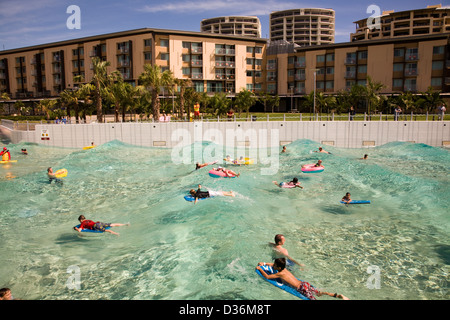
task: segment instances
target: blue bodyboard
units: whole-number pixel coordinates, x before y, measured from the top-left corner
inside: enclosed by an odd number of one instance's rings
[[[348,203],[344,202],[345,201],[339,201],[343,204],[369,204],[372,202],[369,200],[352,200]]]
[[[88,229],[83,229],[82,228],[81,233],[95,233],[100,234],[104,233],[103,231]],[[107,227],[104,229],[109,229],[112,227]],[[79,228],[80,226],[80,224],[75,227]],[[78,232],[77,230],[76,232]]]
[[[303,300],[310,300],[295,289],[288,285],[283,283],[281,279],[266,279],[261,273],[258,269],[255,269],[257,274],[261,276],[264,280],[277,287],[299,298]],[[266,266],[259,266],[269,275],[275,273],[276,273],[271,266],[264,265]]]
[[[187,195],[183,197],[185,198],[184,199],[187,201],[191,202],[195,201],[195,197],[191,196],[192,195]],[[211,197],[203,198],[198,198],[198,200],[205,200],[210,198],[214,198],[210,196]]]

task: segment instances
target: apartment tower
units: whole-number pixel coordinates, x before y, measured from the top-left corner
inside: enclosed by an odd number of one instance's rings
[[[261,38],[261,24],[259,19],[255,16],[223,16],[225,17],[220,17],[205,19],[201,20],[201,32],[207,32],[216,34],[231,35],[236,35]]]
[[[272,12],[270,15],[270,41],[277,41],[282,40],[293,43],[299,46],[308,46],[330,44],[334,44],[335,26],[335,11],[331,9],[309,8],[303,8]]]

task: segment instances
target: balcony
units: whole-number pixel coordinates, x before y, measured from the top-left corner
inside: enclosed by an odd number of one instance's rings
[[[191,62],[191,66],[202,66],[202,60],[192,60]]]
[[[294,92],[296,93],[294,94],[305,94],[306,92],[305,88],[298,88],[296,87]]]
[[[356,71],[348,71],[346,72],[344,77],[347,79],[354,79],[356,76]]]
[[[418,75],[418,71],[417,68],[413,68],[415,69],[409,69],[405,70],[405,76],[416,76]]]
[[[192,53],[202,53],[203,50],[202,47],[192,47],[191,50]]]
[[[305,61],[301,61],[299,62],[295,62],[294,65],[296,68],[302,68],[306,67],[306,63]]]
[[[267,70],[275,70],[276,68],[276,64],[274,63],[272,64],[267,64]]]
[[[306,80],[306,75],[304,74],[295,74],[295,80],[300,81]]]
[[[215,74],[215,78],[219,80],[224,80],[226,79],[226,75],[224,74]]]
[[[405,61],[418,61],[419,59],[419,55],[416,53],[412,54],[408,54],[408,52],[405,56]]]
[[[416,86],[415,84],[410,84],[408,85],[404,85],[403,90],[403,91],[407,92],[408,91],[414,92],[417,91]]]
[[[356,64],[356,58],[346,58],[344,64],[347,65],[351,65]]]
[[[192,74],[191,78],[194,80],[199,80],[203,79],[203,74],[201,73],[197,74]]]

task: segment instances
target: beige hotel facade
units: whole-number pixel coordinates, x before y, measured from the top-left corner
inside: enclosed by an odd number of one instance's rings
[[[450,32],[428,35],[360,41],[323,45],[299,47],[290,46],[291,50],[278,50],[277,45],[267,47],[267,39],[213,34],[209,33],[154,29],[147,28],[4,51],[0,51],[0,92],[9,92],[12,104],[17,98],[32,102],[47,97],[57,97],[62,90],[78,87],[79,83],[74,82],[74,76],[83,75],[86,83],[92,79],[91,58],[97,56],[112,63],[108,71],[119,70],[126,81],[137,85],[139,76],[144,70],[144,64],[155,64],[172,71],[175,77],[181,79],[191,79],[197,92],[206,92],[211,95],[217,92],[225,92],[231,97],[245,88],[256,93],[264,91],[281,97],[280,111],[288,111],[299,108],[306,95],[314,90],[331,95],[350,88],[354,84],[366,84],[368,76],[385,85],[382,94],[390,95],[408,91],[415,93],[426,91],[430,86],[448,99],[450,92]]]
[[[139,76],[144,70],[144,64],[157,64],[164,70],[170,69],[177,79],[191,79],[197,92],[225,92],[233,94],[244,89],[255,90],[262,90],[264,83],[263,70],[266,39],[212,34],[208,33],[153,29],[145,28],[34,46],[4,51],[0,51],[0,92],[10,93],[13,99],[30,99],[57,96],[62,90],[76,88],[80,83],[74,82],[74,77],[82,75],[87,83],[92,79],[93,73],[91,59],[96,56],[111,63],[108,72],[119,70],[126,81],[137,85]]]

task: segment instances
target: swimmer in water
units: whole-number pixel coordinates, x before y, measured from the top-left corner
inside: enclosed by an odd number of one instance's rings
[[[350,299],[341,294],[327,292],[316,289],[307,282],[299,280],[288,270],[286,268],[286,258],[279,258],[275,259],[273,263],[266,263],[260,262],[256,268],[263,276],[265,278],[269,280],[274,279],[281,279],[285,283],[290,286],[294,288],[300,293],[309,299],[316,300],[315,296],[327,295],[335,298],[339,298],[344,300],[348,300]],[[277,272],[269,275],[259,266],[267,265],[272,267]]]
[[[199,199],[211,197],[218,196],[228,196],[235,197],[233,191],[228,191],[230,192],[224,191],[210,191],[212,190],[206,191],[201,191],[201,186],[199,183],[197,191],[193,189],[190,190],[190,195],[195,198],[194,203],[195,205]]]
[[[277,181],[273,181],[273,183],[281,188],[285,187],[286,186],[290,186],[294,188],[298,187],[302,189],[304,188],[300,185],[300,182],[298,182],[298,178],[293,178],[293,180],[287,183],[285,182],[278,183]]]

